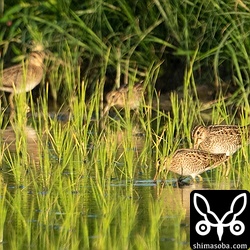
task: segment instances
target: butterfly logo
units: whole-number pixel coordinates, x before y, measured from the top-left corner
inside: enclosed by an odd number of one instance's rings
[[[247,197],[246,193],[243,193],[236,196],[233,200],[230,207],[230,210],[225,213],[220,220],[217,215],[212,211],[210,210],[210,206],[207,200],[203,195],[196,193],[195,193],[193,198],[194,206],[196,210],[204,219],[196,223],[195,229],[198,234],[202,236],[208,235],[212,227],[218,228],[217,229],[217,234],[220,242],[222,240],[223,232],[224,234],[224,229],[225,227],[229,227],[231,233],[236,236],[243,234],[245,230],[245,226],[242,221],[238,220],[237,219],[237,215],[238,216],[243,212],[246,207],[247,203]],[[239,203],[240,199],[243,199],[243,204],[239,211],[235,211],[233,210],[237,210],[237,207],[236,209],[234,204]],[[201,211],[205,209],[199,208],[197,201],[199,200],[205,204],[206,211]],[[232,220],[228,223],[224,223],[227,218],[229,215],[232,216]],[[216,223],[211,223],[213,222],[209,221],[209,216],[211,219],[211,216],[215,219]]]

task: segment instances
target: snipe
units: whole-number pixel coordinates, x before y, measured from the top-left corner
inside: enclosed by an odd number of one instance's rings
[[[200,125],[194,128],[192,132],[192,137],[194,141],[194,148],[198,149],[198,148],[214,154],[224,153],[228,156],[233,154],[242,146],[244,133],[248,131],[250,127],[246,127],[246,128],[235,125],[211,125],[207,127]]]
[[[119,108],[123,108],[127,107],[130,109],[134,110],[138,109],[143,99],[144,89],[142,83],[138,83],[133,86],[125,85],[121,86],[119,89],[111,91],[106,95],[106,99],[107,103],[104,109],[104,115],[107,114],[111,107],[115,106],[115,107]]]
[[[170,171],[182,176],[191,176],[194,181],[195,181],[196,175],[201,181],[202,179],[201,174],[206,171],[212,169],[216,167],[227,160],[228,156],[225,155],[227,154],[211,154],[207,152],[202,150],[192,149],[178,149],[171,158],[165,158],[163,164],[163,170],[165,170]],[[157,173],[155,177],[154,179],[158,178],[157,177]]]
[[[45,54],[44,55],[43,48],[40,44],[34,47],[34,48],[28,58],[24,64],[18,64],[8,68],[4,69],[0,75],[0,90],[11,93],[9,97],[9,101],[11,109],[14,110],[13,98],[14,94],[18,94],[24,92],[28,92],[38,85],[41,81],[43,76],[44,66],[43,62]]]

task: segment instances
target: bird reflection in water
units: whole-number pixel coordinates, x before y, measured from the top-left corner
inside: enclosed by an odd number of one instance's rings
[[[38,165],[40,157],[39,156],[39,152],[38,139],[36,131],[32,127],[28,126],[21,127],[13,126],[9,126],[4,129],[0,131],[1,143],[1,157],[4,162],[7,163],[13,162],[13,159],[20,157],[22,163],[25,163],[29,165]]]

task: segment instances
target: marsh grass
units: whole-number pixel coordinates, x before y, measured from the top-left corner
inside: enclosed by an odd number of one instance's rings
[[[249,11],[242,1],[235,5],[235,1],[223,2],[199,2],[154,0],[142,2],[119,1],[115,4],[111,1],[88,1],[71,6],[68,1],[30,2],[6,7],[6,11],[0,18],[2,27],[0,35],[4,61],[10,53],[20,54],[19,43],[36,38],[42,40],[51,52],[46,61],[46,72],[36,100],[30,93],[15,96],[16,112],[11,122],[16,137],[14,153],[1,147],[2,164],[0,174],[1,185],[0,200],[0,244],[9,249],[171,249],[189,248],[188,218],[189,214],[189,194],[192,188],[204,188],[201,182],[190,188],[174,188],[171,181],[176,177],[170,173],[166,177],[169,184],[162,188],[152,182],[158,160],[170,156],[179,148],[192,148],[191,131],[196,124],[205,124],[202,115],[202,107],[196,88],[197,82],[214,78],[217,101],[210,107],[209,122],[245,125],[249,124],[249,60],[248,29]],[[139,110],[134,112],[126,108],[122,111],[113,109],[113,114],[102,119],[103,103],[106,85],[111,79],[118,88],[121,82],[132,85],[143,78],[147,93]],[[220,167],[205,174],[207,187],[218,189],[243,188],[249,190],[249,153],[247,139],[242,149],[230,158],[231,169],[229,179],[222,178]],[[163,75],[176,57],[173,74],[184,65],[182,80],[182,94],[173,91],[170,95],[171,111],[167,112],[159,109],[158,91],[154,88],[159,77],[164,77],[165,88],[173,80]],[[37,138],[38,159],[35,163],[30,160],[31,154],[26,130],[28,126],[34,128]],[[231,86],[238,88],[233,94],[225,97],[221,85],[224,70],[232,79]],[[7,127],[6,116],[1,112],[0,123],[3,130]],[[30,115],[26,116],[26,102],[31,107]],[[67,121],[59,120],[62,113],[68,117]],[[151,109],[153,101],[157,101],[156,110]],[[4,24],[11,20],[10,26]]]
[[[150,141],[145,141],[139,157],[134,150],[133,127],[130,121],[126,123],[114,121],[116,129],[108,128],[99,135],[95,127],[88,133],[72,121],[65,125],[61,124],[54,120],[49,121],[49,135],[45,142],[49,144],[49,149],[42,143],[41,171],[35,168],[24,173],[18,169],[21,158],[11,163],[14,177],[14,183],[20,183],[24,188],[5,191],[8,195],[1,195],[1,221],[6,223],[2,225],[4,242],[12,248],[34,246],[44,249],[57,249],[63,247],[74,249],[84,248],[91,249],[118,249],[122,248],[127,249],[133,248],[140,249],[161,249],[162,245],[177,249],[181,246],[179,242],[188,242],[188,236],[181,226],[185,216],[181,210],[182,204],[178,202],[171,206],[176,210],[164,209],[164,202],[161,194],[159,200],[152,197],[146,200],[144,204],[140,204],[140,199],[147,194],[136,192],[133,185],[133,180],[138,179],[137,170],[141,158],[148,159],[146,155],[151,148]],[[177,148],[183,146],[173,134],[164,132],[164,140],[154,137],[159,146],[154,147],[154,152],[163,157],[170,154],[174,146]],[[179,131],[181,124],[176,122],[172,129],[181,135],[187,134]],[[166,245],[160,242],[164,234],[171,238]],[[232,173],[232,177],[235,181],[235,186],[239,185],[239,178]],[[166,125],[170,129],[173,122],[169,116]],[[12,233],[12,237],[3,229],[7,226]],[[242,168],[240,175],[244,177],[247,170]],[[118,142],[118,133],[123,133],[123,138]],[[168,192],[173,192],[173,187],[168,187]],[[122,148],[120,153],[118,149],[118,143]],[[154,167],[152,163],[148,162],[150,168]],[[174,219],[165,219],[165,216],[172,217]],[[218,175],[217,182],[221,180]],[[242,185],[247,185],[245,180]],[[181,208],[179,213],[176,208]]]
[[[30,120],[25,116],[21,116],[17,112],[15,119],[17,141],[16,146],[17,150],[20,154],[9,155],[7,164],[12,172],[2,178],[8,183],[12,177],[13,190],[6,188],[0,199],[2,226],[3,242],[12,248],[34,246],[43,249],[57,249],[63,247],[74,249],[84,248],[89,249],[160,249],[165,246],[177,250],[183,242],[188,242],[189,237],[186,229],[181,226],[188,213],[188,207],[182,203],[181,197],[171,184],[160,191],[157,185],[155,191],[136,190],[134,184],[138,180],[149,180],[153,176],[157,159],[161,159],[172,154],[178,148],[192,146],[190,135],[192,127],[195,122],[202,122],[199,113],[200,106],[198,100],[194,100],[189,91],[193,86],[188,83],[182,100],[175,93],[171,93],[172,113],[165,113],[159,110],[151,112],[146,104],[137,114],[125,109],[124,114],[117,112],[115,117],[106,117],[104,128],[99,126],[98,121],[100,106],[101,95],[98,89],[87,104],[81,95],[72,102],[70,110],[71,116],[70,120],[66,122],[59,121],[56,116],[50,117],[46,101],[40,99],[38,105],[31,104],[31,113],[35,115]],[[23,157],[26,152],[28,142],[23,128],[30,122],[34,127],[38,137],[38,146],[40,154],[38,166],[30,165],[27,158]],[[240,166],[246,151],[241,151],[232,160],[231,164],[235,165],[229,173],[235,187],[249,187],[244,176],[249,176],[249,171],[244,166]],[[226,104],[223,99],[219,99],[212,114],[215,123],[223,121],[231,122],[227,114]],[[215,179],[218,189],[223,181],[218,168],[215,172]],[[11,235],[4,230],[5,226],[12,231]],[[142,133],[142,137],[136,137],[137,132]],[[174,176],[170,174],[166,177],[171,180]],[[246,118],[242,116],[242,123],[246,122]],[[232,188],[229,184],[223,188]],[[161,241],[166,237],[166,243]],[[211,173],[207,173],[208,180]]]
[[[0,225],[0,241],[1,245],[3,243],[4,233],[4,226],[6,218],[7,212],[5,205],[6,193],[7,188],[2,181],[2,178],[1,181],[1,185],[2,187],[0,197],[0,216],[1,220]]]

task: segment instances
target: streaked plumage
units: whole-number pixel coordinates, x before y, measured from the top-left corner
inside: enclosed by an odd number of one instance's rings
[[[144,90],[143,86],[141,83],[137,83],[139,84],[136,84],[132,87],[128,85],[125,85],[116,90],[114,90],[110,92],[106,95],[106,99],[107,103],[105,108],[104,110],[104,114],[106,114],[110,109],[110,108],[114,106],[118,108],[125,108],[126,106],[130,108],[131,109],[138,109],[143,98]]]
[[[249,127],[244,128],[236,125],[211,125],[207,127],[200,125],[194,128],[192,132],[192,137],[194,141],[194,148],[198,149],[198,148],[206,151],[212,153],[224,153],[229,156],[233,154],[242,146],[244,131],[249,131]]]
[[[31,90],[38,85],[41,81],[43,76],[44,66],[43,62],[45,54],[44,54],[42,46],[36,46],[29,56],[25,63],[18,64],[3,70],[0,76],[0,90],[11,93],[10,98],[9,96],[10,104],[11,108],[14,109],[13,100],[13,95],[18,94],[22,92],[27,92]]]
[[[170,171],[182,176],[191,176],[195,181],[195,179],[197,175],[201,181],[202,179],[201,174],[206,171],[212,169],[216,167],[227,160],[229,158],[224,154],[211,154],[205,151],[194,149],[178,149],[171,158],[166,157],[163,163],[163,169],[169,171]]]

